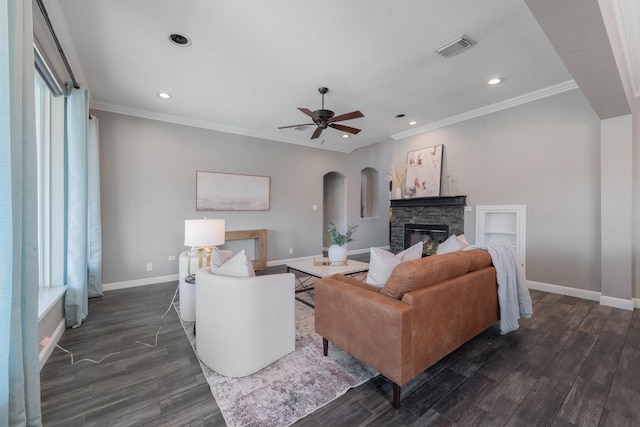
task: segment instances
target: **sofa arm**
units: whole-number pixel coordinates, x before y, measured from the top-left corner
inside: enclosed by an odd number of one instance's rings
[[[374,291],[340,280],[339,275],[318,280],[315,286],[315,329],[318,334],[378,371],[396,384],[401,385],[410,379],[412,364],[412,322],[413,310],[409,304],[380,294]]]

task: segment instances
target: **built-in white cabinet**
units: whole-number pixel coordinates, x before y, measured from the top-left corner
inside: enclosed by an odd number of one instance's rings
[[[483,245],[498,240],[506,241],[512,244],[518,254],[523,267],[526,269],[526,205],[485,205],[483,206],[476,206],[476,244]]]

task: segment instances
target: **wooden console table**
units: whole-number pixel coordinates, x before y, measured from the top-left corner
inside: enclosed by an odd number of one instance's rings
[[[265,269],[267,266],[267,229],[259,229],[255,230],[247,230],[225,231],[225,240],[229,241],[236,240],[256,239],[256,254],[259,254],[259,258],[253,261],[253,266],[255,270]]]

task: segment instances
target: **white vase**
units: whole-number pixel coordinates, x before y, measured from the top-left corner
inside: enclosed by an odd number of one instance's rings
[[[401,188],[397,187],[399,188],[396,188],[395,193],[395,198],[397,199],[401,199],[402,197],[402,192]]]
[[[347,250],[346,245],[338,245],[334,244],[329,247],[328,254],[329,260],[333,263],[345,263],[347,256]]]

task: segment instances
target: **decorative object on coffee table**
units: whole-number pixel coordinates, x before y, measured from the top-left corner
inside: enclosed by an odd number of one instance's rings
[[[315,279],[318,278],[328,277],[337,274],[349,276],[356,278],[361,274],[366,273],[369,268],[369,264],[358,260],[349,259],[342,263],[333,263],[329,262],[328,265],[319,265],[315,262],[318,258],[308,258],[296,261],[286,264],[287,272],[292,272],[296,274],[296,284],[295,291],[297,300],[313,308],[313,292]],[[299,294],[307,294],[308,298],[299,298]]]
[[[355,223],[349,225],[345,234],[340,233],[333,222],[330,222],[328,226],[327,238],[331,241],[332,245],[329,247],[328,256],[332,263],[336,263],[345,262],[347,257],[347,251],[346,244],[356,240],[352,237],[359,225]]]

